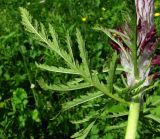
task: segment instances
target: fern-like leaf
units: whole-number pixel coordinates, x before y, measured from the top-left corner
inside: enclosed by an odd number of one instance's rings
[[[96,117],[98,117],[96,116],[100,114],[97,112],[96,112],[92,115],[87,116],[81,120],[71,121],[69,121],[73,124],[81,124],[86,122]]]
[[[94,121],[90,123],[86,129],[83,129],[77,132],[73,135],[72,134],[71,138],[80,139],[85,139],[92,128],[95,122],[96,121]]]
[[[72,50],[72,44],[71,39],[69,35],[69,32],[67,32],[66,39],[67,47],[70,55],[72,59],[72,61],[75,65],[75,62]]]
[[[82,83],[72,84],[70,82],[67,84],[63,84],[53,85],[49,85],[45,83],[43,79],[39,79],[41,80],[38,80],[38,82],[42,89],[43,87],[44,90],[48,90],[61,91],[68,91],[77,90],[85,88],[88,88],[92,86],[92,84],[86,82]]]
[[[111,130],[117,129],[126,128],[127,124],[127,122],[122,122],[124,123],[118,123],[117,125],[109,126],[106,127],[105,130],[107,132]]]
[[[20,8],[22,20],[22,24],[26,27],[24,28],[33,35],[37,41],[49,49],[57,54],[64,60],[66,64],[69,68],[63,68],[59,67],[59,68],[53,66],[51,67],[44,65],[39,65],[42,69],[46,69],[46,70],[58,72],[63,73],[74,74],[78,74],[83,78],[85,82],[81,83],[74,84],[70,84],[48,85],[41,80],[38,81],[40,86],[44,89],[47,90],[67,91],[80,89],[89,87],[93,86],[110,97],[118,101],[126,103],[125,100],[113,95],[103,83],[100,83],[99,79],[98,79],[97,75],[91,77],[92,74],[91,74],[89,69],[87,55],[85,49],[85,43],[83,39],[79,30],[77,28],[77,33],[76,33],[79,51],[80,51],[80,56],[83,62],[79,64],[78,62],[74,60],[73,54],[72,52],[70,39],[71,38],[67,37],[67,45],[69,52],[69,53],[59,47],[58,36],[55,31],[51,25],[49,25],[49,32],[51,36],[50,40],[49,37],[45,28],[42,24],[38,24],[36,20],[34,22],[32,26],[32,18],[27,10],[23,8]],[[116,40],[113,35],[113,31],[101,28],[97,29],[102,31],[104,32],[112,39],[119,44],[122,50],[126,53],[124,48],[123,48],[121,43]],[[126,38],[123,36],[122,36],[122,37]]]
[[[80,74],[74,71],[74,70],[61,67],[50,66],[43,64],[37,64],[36,62],[36,66],[39,68],[43,70],[47,70],[48,71],[60,73],[71,74]]]
[[[92,100],[100,97],[104,95],[104,93],[103,93],[99,91],[94,93],[89,93],[85,95],[80,96],[80,98],[73,99],[72,101],[67,102],[64,104],[63,104],[62,108],[64,111],[79,105]]]
[[[23,8],[20,8],[22,19],[22,23],[25,27],[26,30],[32,34],[33,34],[35,39],[44,46],[58,54],[61,58],[63,58],[67,65],[72,68],[76,69],[74,64],[72,63],[72,59],[70,55],[65,51],[59,48],[58,37],[58,36],[52,26],[49,23],[49,31],[51,35],[52,39],[53,40],[48,39],[47,33],[45,27],[44,28],[43,24],[38,25],[37,21],[35,19],[35,26],[32,25],[32,18],[27,10]]]
[[[35,29],[38,29],[38,24],[36,20],[35,21],[35,27],[31,24],[32,22],[32,18],[28,11],[26,9],[22,8],[20,8],[22,19],[22,23],[25,27],[25,29],[29,32],[34,35],[35,39],[41,42],[41,43],[48,44],[46,45],[50,46],[47,41],[47,37],[48,38],[46,35],[44,26],[41,24],[40,27],[40,32],[37,32],[39,31]]]
[[[151,120],[158,122],[160,125],[160,118],[159,117],[152,114],[147,115],[145,117],[149,119],[153,119]]]
[[[49,34],[50,32],[52,39],[52,41],[51,44],[52,42],[51,46],[54,46],[54,50],[58,53],[60,54],[60,50],[58,40],[58,36],[55,31],[52,25],[50,23],[49,25]]]
[[[127,104],[130,104],[128,102],[121,98],[109,92],[109,90],[104,83],[99,81],[97,74],[94,74],[92,77],[92,81],[94,86],[99,90],[101,91],[108,96],[120,102]]]
[[[80,52],[80,57],[81,57],[84,70],[86,72],[87,76],[90,75],[89,67],[88,66],[87,55],[85,49],[85,42],[84,42],[80,32],[77,28],[77,33],[76,33],[78,45]]]

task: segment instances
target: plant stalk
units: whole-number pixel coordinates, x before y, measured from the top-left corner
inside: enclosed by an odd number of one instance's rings
[[[128,120],[128,122],[126,132],[125,139],[135,139],[137,130],[138,121],[139,117],[140,107],[141,103],[139,102],[131,102],[130,105]]]

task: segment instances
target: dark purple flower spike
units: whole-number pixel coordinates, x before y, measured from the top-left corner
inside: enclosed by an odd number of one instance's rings
[[[153,58],[152,59],[157,43],[158,43],[158,39],[156,35],[156,29],[154,26],[153,19],[154,9],[154,5],[153,7],[154,0],[135,0],[137,17],[137,59],[138,57],[137,62],[138,74],[139,80],[143,80],[146,79],[146,82],[144,83],[144,87],[145,86],[149,85],[149,81],[148,83],[147,80],[149,79],[150,69],[155,65],[159,65],[160,67],[160,56],[156,56]],[[121,36],[117,35],[114,37],[122,44],[124,49],[126,50],[128,57],[125,56],[124,53],[116,42],[112,41],[110,43],[113,49],[117,50],[120,54],[121,64],[127,72],[126,73],[127,82],[129,86],[133,86],[131,85],[135,84],[136,80],[134,76],[134,65],[133,61],[131,57],[131,53],[132,53],[129,47],[125,45]],[[118,28],[117,31],[118,31],[126,35],[127,35],[126,32],[128,31],[121,29],[123,28]],[[159,76],[159,73],[156,73],[156,74],[151,77],[153,77],[152,79]],[[127,27],[129,33],[129,27]]]

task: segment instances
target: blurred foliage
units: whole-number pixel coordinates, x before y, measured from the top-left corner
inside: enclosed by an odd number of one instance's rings
[[[122,25],[135,15],[134,6],[134,1],[126,0],[127,1],[119,0],[44,0],[0,0],[0,52],[0,112],[0,138],[5,139],[33,138],[46,139],[51,138],[55,139],[60,138],[68,138],[82,127],[87,127],[89,123],[85,123],[78,125],[73,124],[71,121],[82,119],[86,116],[95,113],[95,110],[100,109],[99,103],[106,105],[107,103],[106,109],[93,127],[88,138],[93,139],[118,139],[123,138],[125,123],[127,116],[127,114],[119,118],[115,117],[109,118],[105,115],[112,114],[118,110],[125,111],[126,107],[117,105],[115,102],[110,101],[110,97],[105,101],[100,98],[89,103],[84,106],[61,113],[61,104],[74,98],[74,96],[79,96],[82,91],[57,93],[56,91],[45,91],[40,88],[37,83],[38,78],[43,77],[46,81],[55,83],[64,82],[70,79],[70,77],[65,75],[59,75],[38,70],[35,64],[35,60],[39,63],[44,62],[49,65],[63,65],[63,62],[55,55],[37,44],[34,40],[28,38],[21,24],[21,20],[19,11],[19,7],[24,7],[28,9],[34,18],[41,22],[47,27],[49,22],[54,26],[59,35],[60,39],[63,43],[65,39],[64,37],[68,29],[71,31],[72,40],[75,40],[74,35],[75,29],[78,28],[81,30],[83,36],[86,41],[86,47],[90,61],[90,66],[99,70],[108,63],[112,54],[112,50],[105,35],[95,32],[92,28],[97,25],[103,26],[109,28],[116,28]],[[143,137],[153,138],[160,137],[159,132],[159,124],[153,121],[144,120],[145,126],[140,126],[139,135]],[[160,31],[160,17],[155,17],[155,22],[158,32]],[[155,0],[155,12],[160,12],[160,4],[159,0]],[[159,107],[157,107],[151,111],[159,117]],[[159,89],[151,91],[159,97],[160,93]],[[77,50],[75,46],[74,51],[75,57]],[[121,126],[120,123],[125,122]],[[159,48],[156,52],[159,53]],[[73,44],[77,45],[75,41]]]

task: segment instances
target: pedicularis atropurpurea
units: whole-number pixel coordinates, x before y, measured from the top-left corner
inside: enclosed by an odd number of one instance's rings
[[[157,64],[160,65],[160,56],[154,56],[155,49],[158,42],[158,38],[156,36],[156,29],[153,22],[153,16],[154,12],[153,8],[154,8],[153,4],[154,0],[135,0],[137,17],[137,22],[136,37],[130,38],[130,34],[131,32],[126,22],[123,28],[118,29],[118,31],[122,33],[127,36],[128,36],[126,45],[125,42],[120,36],[116,36],[119,41],[119,43],[123,46],[123,50],[116,42],[111,42],[112,47],[118,51],[120,55],[121,63],[122,66],[127,70],[126,74],[127,82],[128,86],[133,86],[137,81],[144,80],[143,86],[148,86],[152,81],[152,79],[156,78],[159,74],[160,73],[156,73],[151,75],[150,73],[151,67],[152,67]],[[134,45],[134,51],[133,49],[133,45]],[[134,40],[135,38],[136,42]]]
[[[95,27],[95,29],[104,32],[111,40],[111,46],[116,50],[113,55],[110,65],[107,71],[108,72],[106,80],[106,82],[101,81],[98,76],[100,73],[94,69],[90,69],[87,54],[85,50],[85,43],[83,39],[79,30],[77,28],[76,34],[81,61],[78,61],[74,56],[72,50],[72,46],[71,39],[68,32],[66,36],[66,49],[60,48],[60,42],[56,33],[53,27],[49,23],[49,31],[48,33],[42,23],[38,24],[37,20],[33,23],[32,18],[26,10],[22,8],[20,8],[22,16],[22,23],[27,31],[32,34],[33,38],[37,40],[41,44],[47,48],[55,53],[65,61],[65,67],[49,66],[45,64],[36,64],[38,68],[52,72],[64,74],[72,74],[73,79],[65,84],[59,84],[57,85],[53,84],[47,85],[43,79],[40,79],[38,82],[41,87],[46,90],[69,91],[93,87],[95,91],[84,94],[77,98],[65,103],[62,107],[62,111],[64,111],[89,101],[92,100],[97,99],[105,95],[129,107],[129,113],[126,114],[122,113],[118,113],[119,116],[129,115],[128,117],[127,128],[126,132],[125,139],[135,139],[136,135],[137,127],[139,119],[139,114],[141,110],[142,114],[145,111],[140,109],[142,108],[144,101],[144,96],[149,89],[153,88],[158,84],[154,84],[154,79],[158,77],[160,73],[152,73],[151,69],[157,64],[160,65],[160,56],[155,56],[155,52],[156,46],[158,42],[158,38],[156,35],[156,29],[153,22],[154,4],[154,0],[135,0],[136,14],[136,22],[134,26],[130,26],[127,21],[123,27],[117,28],[116,30],[112,29],[107,29],[100,27]],[[107,111],[107,114],[109,113],[102,105],[99,110],[92,115],[88,116],[86,119],[74,123],[81,123],[88,121],[92,121],[87,128],[84,129],[79,132],[75,133],[72,137],[73,138],[81,139],[86,137],[93,126],[98,119],[100,117]],[[125,88],[117,88],[115,79],[118,69],[117,65],[118,53],[120,60],[121,70],[124,71],[125,76],[126,77],[122,78]],[[152,115],[147,115],[146,117],[153,119],[157,121],[157,119]],[[108,116],[117,117],[116,112],[111,115],[105,115]],[[107,100],[105,96],[103,100]]]
[[[127,23],[122,27],[117,30],[126,36],[128,36],[124,39],[120,36],[116,36],[122,48],[115,42],[111,41],[111,46],[119,52],[121,64],[127,72],[125,72],[128,86],[133,86],[137,83],[141,81],[143,81],[142,85],[141,83],[141,88],[138,93],[134,95],[131,99],[130,110],[129,114],[127,130],[125,139],[134,139],[136,135],[136,127],[137,125],[140,108],[142,104],[144,92],[145,93],[142,89],[150,85],[160,74],[159,72],[152,74],[151,72],[151,68],[152,68],[156,65],[160,65],[160,56],[155,56],[154,53],[158,42],[158,38],[156,35],[156,29],[153,22],[154,8],[154,0],[135,0],[136,11],[137,19],[137,26],[135,32],[132,33]],[[135,36],[132,34],[135,33]]]

